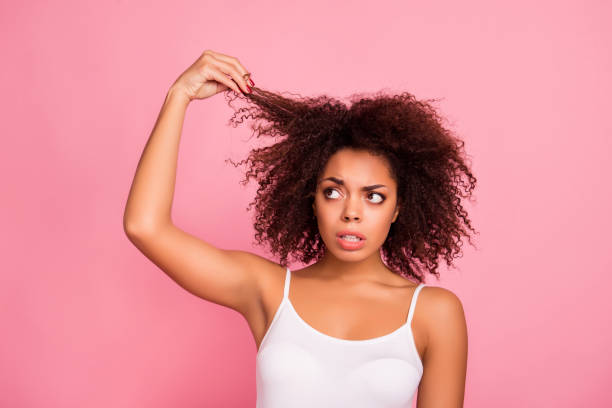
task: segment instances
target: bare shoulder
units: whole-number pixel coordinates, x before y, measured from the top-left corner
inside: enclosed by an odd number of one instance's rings
[[[462,302],[458,296],[452,291],[448,289],[429,285],[422,288],[419,298],[423,326],[426,332],[427,344],[425,353],[430,350],[441,344],[447,339],[454,339],[463,338],[467,335],[465,314]]]
[[[423,361],[423,376],[419,385],[417,406],[463,406],[467,363],[468,344],[467,329],[462,302],[454,292],[444,288],[432,286],[427,286],[422,289],[422,313],[423,325],[426,338],[426,346]]]
[[[271,288],[277,286],[279,281],[284,280],[285,272],[286,268],[279,264],[264,257],[254,253],[238,250],[234,251],[228,251],[231,255],[241,260],[241,262],[248,265],[255,281],[262,301],[269,292]]]
[[[226,252],[237,259],[250,266],[250,270],[259,275],[261,279],[265,280],[269,279],[270,275],[276,275],[280,272],[284,271],[285,267],[260,255],[250,252],[239,250],[227,250]]]
[[[255,342],[256,348],[259,349],[262,340],[277,309],[282,300],[283,290],[286,274],[286,267],[262,257],[250,258],[255,265],[253,269],[255,273],[256,277],[255,281],[258,288],[257,304],[246,310],[243,315],[249,326]]]
[[[423,287],[419,296],[419,302],[424,305],[428,312],[438,318],[446,316],[451,318],[459,313],[463,314],[463,307],[460,298],[452,291],[442,287],[427,285]]]
[[[258,326],[264,325],[267,318],[268,310],[268,306],[271,300],[271,294],[278,293],[278,286],[283,284],[285,275],[285,267],[277,263],[259,255],[249,252],[237,250],[231,250],[227,252],[241,263],[247,265],[251,276],[251,280],[256,287],[256,297],[250,305],[240,312],[245,318],[253,330],[257,330]]]

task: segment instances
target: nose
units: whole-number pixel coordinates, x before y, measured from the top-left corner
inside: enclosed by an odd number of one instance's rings
[[[358,197],[354,198],[356,199],[351,198],[347,199],[342,216],[345,221],[353,221],[351,220],[359,221],[361,218],[361,212],[360,205]]]

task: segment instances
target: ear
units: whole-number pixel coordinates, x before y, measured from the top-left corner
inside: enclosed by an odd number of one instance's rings
[[[398,216],[399,212],[399,206],[396,205],[396,207],[393,217],[392,221],[391,221],[392,223],[395,222]]]

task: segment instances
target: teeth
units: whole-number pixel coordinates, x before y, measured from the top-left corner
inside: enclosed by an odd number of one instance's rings
[[[349,241],[358,241],[361,239],[353,235],[343,235],[342,238]]]

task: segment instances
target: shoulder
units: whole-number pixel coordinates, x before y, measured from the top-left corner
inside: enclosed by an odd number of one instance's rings
[[[231,256],[237,261],[244,266],[244,268],[249,274],[253,281],[259,286],[265,286],[274,281],[278,280],[278,276],[284,275],[286,268],[279,264],[262,256],[251,252],[239,250],[226,250],[225,252]]]
[[[422,288],[423,299],[421,312],[426,343],[422,360],[423,366],[423,375],[419,385],[418,400],[418,405],[435,406],[462,406],[464,394],[467,368],[468,348],[467,330],[462,303],[457,295],[448,289],[432,286]]]
[[[254,298],[255,303],[259,305],[266,300],[269,292],[275,293],[278,286],[284,283],[286,271],[286,267],[257,254],[249,252],[236,250],[228,250],[229,253],[243,264],[247,265],[247,269],[251,280],[257,288],[257,295],[255,300]]]
[[[288,268],[276,262],[262,258],[254,262],[259,263],[257,270],[257,281],[260,292],[260,301],[265,304],[271,300],[275,303],[278,293],[282,293],[282,289],[285,283]]]
[[[426,286],[421,289],[419,297],[419,305],[425,326],[427,335],[427,349],[429,350],[438,347],[444,347],[445,342],[452,341],[467,337],[466,319],[462,302],[458,296],[450,290],[445,288],[434,286]]]
[[[424,305],[428,312],[427,314],[437,317],[442,317],[446,316],[450,318],[455,317],[459,313],[463,314],[463,306],[461,300],[455,293],[448,289],[440,287],[425,285],[421,290],[419,297],[419,303]]]

